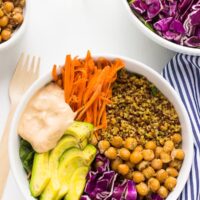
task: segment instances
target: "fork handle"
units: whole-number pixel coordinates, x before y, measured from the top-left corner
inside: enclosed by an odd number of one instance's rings
[[[8,115],[5,127],[3,133],[0,143],[0,163],[1,161],[0,170],[0,199],[3,200],[2,198],[5,186],[6,186],[7,179],[9,172],[10,164],[9,166],[8,151],[8,140],[9,136],[10,126],[12,119],[13,116],[16,109],[16,107],[15,105],[11,105],[10,111]]]

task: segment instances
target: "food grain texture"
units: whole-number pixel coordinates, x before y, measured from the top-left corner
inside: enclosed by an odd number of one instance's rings
[[[99,135],[104,139],[110,141],[113,136],[121,136],[124,140],[128,137],[133,137],[137,139],[138,144],[144,145],[149,140],[154,140],[158,145],[162,145],[175,134],[181,134],[181,128],[178,116],[172,104],[166,98],[153,84],[148,81],[145,77],[130,73],[125,70],[121,70],[118,74],[118,77],[113,86],[113,95],[111,99],[112,103],[107,106],[107,122],[108,124],[107,129],[101,130]]]
[[[23,15],[23,11],[25,4],[25,0],[0,0],[0,43],[4,42],[8,40],[12,37],[12,33],[22,24],[24,19]]]
[[[133,180],[136,184],[136,189],[140,197],[144,197],[146,198],[153,193],[156,193],[164,199],[168,196],[169,192],[175,188],[177,182],[176,180],[184,158],[184,152],[181,148],[182,140],[181,131],[181,127],[178,116],[173,106],[161,92],[151,83],[144,77],[139,75],[127,72],[124,68],[118,73],[118,77],[113,86],[112,90],[113,94],[111,99],[112,103],[107,106],[107,128],[99,130],[98,135],[100,138],[98,144],[99,151],[111,160],[111,169],[117,172],[126,178]]]

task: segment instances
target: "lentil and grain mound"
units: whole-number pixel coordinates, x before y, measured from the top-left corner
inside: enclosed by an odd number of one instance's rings
[[[107,129],[101,130],[100,136],[102,136],[102,139],[106,139],[110,141],[113,136],[120,136],[124,139],[128,137],[133,137],[137,139],[138,144],[144,145],[148,140],[155,140],[157,144],[163,145],[166,140],[176,133],[180,134],[181,128],[178,116],[173,106],[159,90],[151,83],[144,77],[136,74],[130,73],[123,69],[118,73],[118,77],[113,86],[113,95],[111,99],[112,103],[107,106]]]

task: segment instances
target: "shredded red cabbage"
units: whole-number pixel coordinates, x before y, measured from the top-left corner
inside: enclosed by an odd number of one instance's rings
[[[180,1],[172,0],[130,0],[129,4],[132,10],[136,12],[137,16],[139,15],[140,20],[142,16],[142,22],[148,27],[153,27],[153,30],[162,37],[166,39],[181,45],[197,48],[200,48],[200,0],[184,0]]]
[[[123,179],[116,173],[110,169],[110,164],[109,159],[100,154],[97,154],[96,158],[91,169],[87,176],[87,182],[84,190],[84,194],[82,195],[80,200],[137,200],[141,198],[137,195],[135,184],[132,180]],[[147,198],[147,199],[152,200],[164,200],[157,194],[150,194]],[[101,164],[98,168],[94,167],[96,163],[101,163]]]
[[[162,198],[157,194],[152,194],[151,196],[151,200],[163,200],[163,198]]]
[[[85,188],[84,193],[81,198],[81,200],[133,200],[137,200],[137,194],[134,182],[130,180],[124,179],[121,178],[118,174],[111,170],[110,169],[110,164],[109,159],[106,158],[99,154],[98,154],[94,162],[97,163],[101,161],[102,165],[96,169],[92,169],[88,174],[87,178],[87,182]]]

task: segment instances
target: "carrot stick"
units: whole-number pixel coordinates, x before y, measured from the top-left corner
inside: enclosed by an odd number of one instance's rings
[[[65,70],[64,77],[65,82],[64,83],[65,99],[66,102],[69,103],[70,94],[72,85],[70,85],[70,80],[71,76],[70,78],[71,72],[70,73],[71,68],[70,70],[71,62],[71,57],[72,56],[68,55],[66,57],[65,68],[64,66]]]
[[[97,124],[100,124],[100,121],[102,117],[104,111],[106,107],[106,103],[105,100],[102,104],[101,108],[99,112],[97,120]]]
[[[89,108],[99,95],[101,90],[101,86],[98,86],[97,90],[95,91],[89,100],[85,105],[83,110],[79,113],[77,119],[80,119],[86,110]]]
[[[97,124],[97,102],[96,100],[93,104],[93,117],[94,121],[93,119],[94,125],[95,127]]]
[[[57,67],[58,66],[54,65],[52,71],[52,76],[54,81],[57,81],[58,79],[57,71]]]

